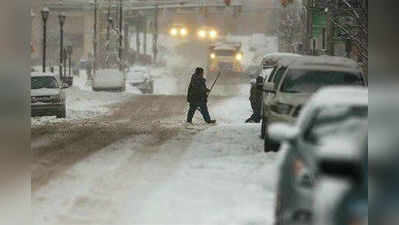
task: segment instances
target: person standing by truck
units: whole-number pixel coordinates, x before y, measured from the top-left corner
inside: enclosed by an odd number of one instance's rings
[[[211,90],[206,87],[206,80],[204,77],[204,69],[199,67],[194,71],[196,72],[192,76],[191,81],[188,88],[187,100],[190,106],[187,116],[187,121],[185,122],[192,124],[192,120],[196,110],[199,109],[206,123],[211,124],[216,123],[216,120],[211,120],[208,109],[207,102],[208,96]]]
[[[262,96],[262,91],[260,91],[258,87],[262,85],[264,80],[263,77],[259,76],[256,79],[256,81],[252,81],[251,84],[250,94],[250,98],[249,98],[253,112],[253,113],[250,118],[249,117],[246,121],[246,123],[259,123],[261,120],[261,116]]]

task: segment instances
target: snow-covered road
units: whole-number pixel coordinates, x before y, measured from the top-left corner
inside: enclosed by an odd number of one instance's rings
[[[67,168],[32,193],[32,204],[34,223],[39,225],[116,224],[264,224],[272,224],[273,214],[276,154],[265,155],[262,151],[262,142],[259,138],[259,125],[246,125],[241,122],[249,115],[249,107],[247,97],[224,98],[211,105],[211,112],[219,121],[218,125],[210,127],[202,124],[197,124],[195,129],[181,129],[184,114],[158,120],[161,127],[179,127],[177,134],[163,141],[151,134],[130,135],[110,144],[93,154]]]

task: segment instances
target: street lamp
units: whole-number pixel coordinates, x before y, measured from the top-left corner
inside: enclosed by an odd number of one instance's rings
[[[46,72],[46,49],[47,31],[47,22],[50,12],[50,10],[46,7],[41,10],[42,19],[43,23],[43,43],[42,66],[43,73]]]
[[[64,32],[64,26],[66,18],[65,14],[64,13],[60,13],[62,14],[59,14],[60,33],[60,62],[59,66],[60,78],[62,81],[63,77],[63,73],[62,69],[63,61],[63,54],[64,46],[63,48]]]
[[[71,63],[72,59],[71,59],[72,57],[73,49],[72,45],[68,45],[67,48],[68,59],[69,69],[69,76],[71,76]]]

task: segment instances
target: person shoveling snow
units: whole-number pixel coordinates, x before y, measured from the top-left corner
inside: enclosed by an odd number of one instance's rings
[[[187,116],[187,123],[192,124],[192,120],[196,110],[199,109],[206,123],[211,124],[216,123],[216,120],[211,120],[209,113],[207,104],[208,96],[211,90],[207,88],[206,84],[206,80],[204,77],[204,69],[199,67],[194,71],[196,72],[192,76],[191,81],[188,88],[187,100],[190,106]]]
[[[253,112],[253,113],[250,118],[249,117],[246,121],[246,123],[259,123],[261,120],[261,116],[262,96],[262,91],[258,90],[258,86],[262,85],[264,80],[263,81],[263,77],[259,76],[256,79],[251,81],[250,98],[249,98]]]

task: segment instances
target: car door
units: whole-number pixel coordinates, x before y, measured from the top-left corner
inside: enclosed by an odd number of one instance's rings
[[[287,67],[283,66],[279,66],[274,73],[272,73],[267,81],[267,82],[272,83],[273,83],[277,90],[282,79],[287,70]],[[276,95],[277,94],[268,92],[269,93],[265,93],[264,98],[264,104],[266,108],[268,108],[276,97]]]

